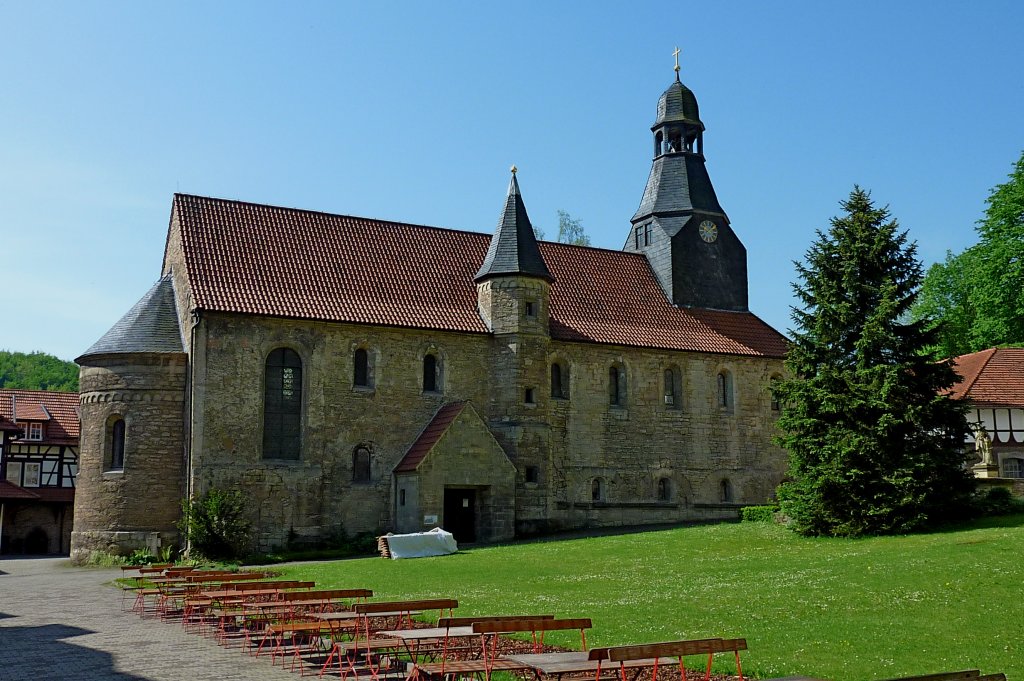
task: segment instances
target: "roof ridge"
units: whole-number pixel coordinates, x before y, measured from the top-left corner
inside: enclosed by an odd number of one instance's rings
[[[337,218],[347,218],[374,222],[384,225],[391,225],[459,233],[488,237],[490,233],[483,231],[475,231],[466,229],[416,223],[344,213],[339,213],[294,207],[276,204],[260,203],[242,200],[180,193],[174,193],[175,200],[182,198],[198,199],[206,201],[212,201],[259,208],[267,208],[305,214],[327,216]]]
[[[46,395],[57,395],[68,396],[73,395],[77,397],[79,393],[71,391],[57,391],[49,390],[31,389],[9,388],[0,388],[0,397],[7,393],[11,394],[12,398],[17,393],[41,394]]]

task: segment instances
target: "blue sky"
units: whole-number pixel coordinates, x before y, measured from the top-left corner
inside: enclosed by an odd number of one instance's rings
[[[94,343],[158,278],[172,196],[175,191],[485,232],[496,225],[513,162],[532,221],[554,238],[559,208],[580,219],[597,247],[621,248],[644,188],[651,161],[651,132],[658,96],[673,81],[672,49],[681,47],[682,81],[696,93],[705,125],[705,157],[720,200],[748,251],[751,309],[783,332],[789,328],[793,267],[856,183],[870,190],[909,231],[927,265],[971,244],[990,189],[1004,180],[1024,146],[1024,2],[684,2],[568,2],[38,3],[0,1],[0,255],[0,291],[7,313],[0,322],[0,349],[48,352],[70,360]]]

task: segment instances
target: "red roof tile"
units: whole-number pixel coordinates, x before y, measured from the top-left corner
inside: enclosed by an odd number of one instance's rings
[[[955,368],[963,380],[954,387],[951,395],[957,399],[965,399],[975,405],[1016,407],[1024,408],[1024,348],[993,348],[953,358]]]
[[[46,421],[44,442],[48,442],[65,444],[78,441],[79,435],[79,418],[78,413],[79,397],[77,393],[7,389],[0,389],[0,416],[9,420],[27,420]]]
[[[39,495],[6,480],[0,479],[0,499],[7,500],[36,500],[40,498]]]
[[[474,277],[486,255],[491,235],[177,194],[173,206],[181,226],[186,269],[197,308],[215,311],[487,334],[488,330],[478,314]],[[551,288],[550,328],[553,339],[693,351],[780,357],[786,352],[786,339],[753,314],[677,308],[668,302],[644,256],[637,254],[542,241],[540,251],[555,280]]]
[[[406,453],[394,470],[397,473],[414,471],[451,425],[465,407],[466,402],[452,402],[442,406]]]

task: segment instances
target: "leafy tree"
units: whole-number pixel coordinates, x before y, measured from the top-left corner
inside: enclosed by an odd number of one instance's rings
[[[924,279],[919,302],[912,309],[913,319],[934,319],[938,321],[938,340],[933,349],[938,357],[950,357],[1000,345],[1024,344],[1024,152],[1006,182],[996,186],[988,197],[985,218],[978,223],[979,243],[957,255],[948,253],[944,263],[933,265]]]
[[[868,193],[857,186],[841,205],[846,214],[833,218],[828,233],[819,232],[803,263],[796,264],[800,282],[793,285],[802,309],[792,309],[797,329],[785,363],[792,378],[778,382],[776,392],[783,403],[777,442],[790,452],[790,480],[779,489],[782,511],[793,520],[794,529],[802,534],[851,536],[908,532],[954,516],[967,508],[974,481],[964,469],[965,407],[945,396],[956,376],[949,362],[933,363],[923,350],[934,341],[928,320],[905,321],[923,277],[915,249],[886,208],[875,208]]]
[[[580,220],[573,218],[570,214],[563,210],[557,210],[559,220],[558,241],[564,243],[576,245],[591,246],[591,241],[588,235],[586,235]]]
[[[0,388],[78,392],[79,369],[75,363],[62,360],[54,356],[41,352],[22,353],[18,352],[0,351]]]

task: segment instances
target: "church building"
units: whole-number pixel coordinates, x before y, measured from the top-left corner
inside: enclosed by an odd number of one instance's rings
[[[653,167],[620,251],[536,241],[515,169],[493,233],[469,232],[182,194],[173,197],[161,277],[131,310],[81,356],[81,440],[71,557],[177,543],[182,498],[199,498],[212,489],[242,489],[254,531],[253,549],[320,542],[344,532],[415,532],[442,526],[464,542],[487,542],[570,529],[735,518],[740,507],[769,500],[786,470],[786,453],[771,443],[778,409],[769,386],[782,375],[786,339],[748,310],[746,252],[717,198],[705,165],[702,124],[694,94],[677,79],[660,97],[652,130]]]

